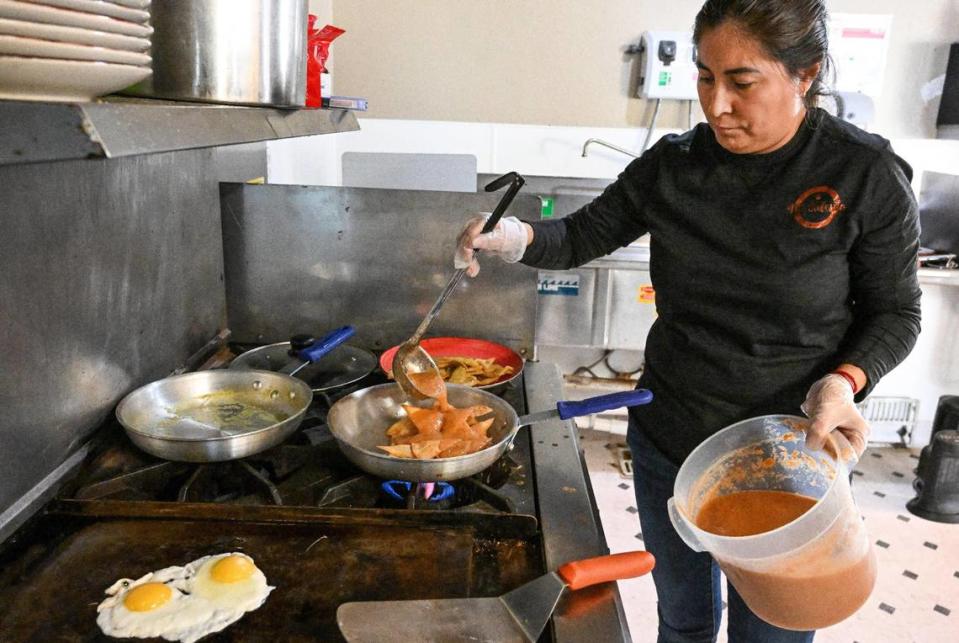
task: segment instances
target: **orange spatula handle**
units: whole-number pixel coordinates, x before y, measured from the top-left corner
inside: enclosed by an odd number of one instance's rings
[[[558,569],[558,573],[571,589],[575,590],[592,585],[609,581],[631,578],[643,575],[650,572],[656,563],[653,555],[645,551],[634,551],[569,562],[563,565]]]

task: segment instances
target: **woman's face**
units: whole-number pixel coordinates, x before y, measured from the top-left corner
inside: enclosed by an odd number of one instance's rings
[[[759,42],[731,21],[703,33],[698,46],[698,66],[700,70],[698,89],[701,106],[718,142],[732,153],[749,154],[770,152],[786,144],[796,132],[805,114],[802,98],[818,71],[818,64],[801,80],[793,79],[782,64],[765,53]]]

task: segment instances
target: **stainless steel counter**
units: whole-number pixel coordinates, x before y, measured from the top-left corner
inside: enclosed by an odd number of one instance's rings
[[[553,420],[522,429],[531,432],[537,496],[547,569],[554,570],[565,562],[609,553],[575,425],[571,420]],[[565,593],[553,617],[555,640],[559,642],[599,641],[604,642],[631,641],[619,592],[615,582]],[[557,366],[549,363],[528,362],[524,370],[528,408],[533,412],[550,408],[560,399],[564,399],[562,378]]]

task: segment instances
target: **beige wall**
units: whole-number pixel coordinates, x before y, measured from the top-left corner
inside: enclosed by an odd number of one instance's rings
[[[333,22],[332,18],[333,12],[332,8],[333,4],[333,0],[308,0],[309,12],[317,17],[321,27],[325,24]]]
[[[348,32],[334,43],[332,65],[335,94],[368,97],[371,117],[385,118],[607,127],[646,126],[652,106],[629,95],[635,84],[635,64],[622,50],[648,29],[689,29],[702,0],[406,0],[312,0],[313,6],[332,4],[333,23]],[[959,40],[959,0],[832,0],[827,4],[832,12],[893,13],[893,31],[883,99],[878,107],[876,129],[889,137],[933,137],[938,98],[925,106],[918,92],[922,85],[944,72],[949,42]],[[677,104],[664,104],[659,123],[662,127],[685,127],[685,111]]]

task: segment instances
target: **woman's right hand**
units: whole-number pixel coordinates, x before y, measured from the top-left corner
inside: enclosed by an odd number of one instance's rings
[[[810,418],[810,425],[806,433],[806,445],[811,449],[822,449],[829,435],[834,430],[841,431],[856,452],[857,457],[861,456],[867,447],[870,427],[855,405],[853,390],[849,382],[842,376],[835,373],[830,373],[814,383],[811,387],[800,409]]]
[[[475,277],[479,271],[479,265],[476,259],[474,249],[480,249],[489,254],[494,254],[508,263],[519,262],[531,240],[531,227],[515,217],[503,217],[491,232],[484,234],[479,234],[490,214],[482,213],[469,221],[460,234],[454,259],[454,264],[457,269],[466,268],[469,277]]]

